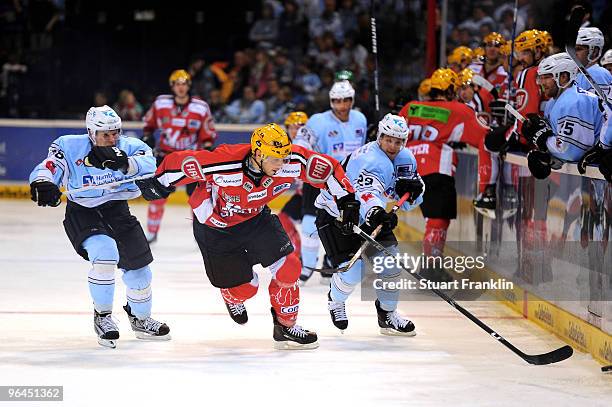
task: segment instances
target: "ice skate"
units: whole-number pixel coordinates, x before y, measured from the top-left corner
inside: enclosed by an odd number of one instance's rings
[[[248,316],[247,311],[243,303],[229,303],[224,300],[226,307],[231,318],[238,324],[242,325],[248,322]]]
[[[393,311],[386,311],[381,308],[379,300],[375,301],[378,318],[378,322],[381,334],[391,336],[416,336],[415,326],[411,321],[404,318],[395,310]]]
[[[94,310],[94,327],[95,331],[98,336],[98,343],[102,346],[110,348],[116,348],[116,340],[119,339],[119,331],[117,325],[113,319],[112,320],[111,312],[105,313],[99,313]]]
[[[314,349],[318,347],[317,334],[304,329],[300,325],[295,325],[292,327],[286,327],[278,322],[275,311],[271,308],[274,326],[273,330],[274,348],[281,350],[291,350]]]
[[[328,309],[333,323],[336,328],[340,329],[342,333],[348,326],[348,320],[345,307],[345,302],[336,302],[331,299],[331,294],[332,293],[328,292]]]
[[[495,213],[497,204],[496,199],[495,185],[489,185],[485,188],[484,192],[479,194],[476,199],[473,200],[474,209],[479,213],[491,219],[495,219],[496,217]]]
[[[131,313],[131,309],[128,303],[123,308],[128,315],[129,320],[136,337],[139,339],[150,340],[170,340],[171,336],[169,335],[170,329],[166,324],[149,317],[143,320],[139,319]]]
[[[151,244],[157,241],[157,233],[153,233],[146,230],[145,232],[145,236],[146,238],[148,243]]]

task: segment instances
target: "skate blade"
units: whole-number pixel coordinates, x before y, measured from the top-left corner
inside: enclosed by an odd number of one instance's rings
[[[406,333],[397,331],[391,328],[380,328],[380,334],[387,336],[398,336],[411,337],[416,336],[416,331],[414,330]]]
[[[477,212],[486,217],[492,219],[496,219],[495,210],[484,208],[482,208],[474,206],[474,208]]]
[[[171,335],[169,334],[161,336],[156,336],[141,332],[135,331],[135,335],[137,339],[145,340],[150,341],[166,341],[171,340]]]
[[[304,350],[315,349],[319,347],[318,341],[308,344],[301,344],[290,341],[274,341],[274,348],[278,350]]]
[[[114,340],[98,338],[98,343],[102,346],[108,348],[115,349],[116,347],[116,340]]]

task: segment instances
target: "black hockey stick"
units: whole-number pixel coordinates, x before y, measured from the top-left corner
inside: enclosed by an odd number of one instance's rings
[[[321,269],[305,266],[303,267],[312,271],[330,274],[336,273],[340,273],[345,272],[350,269],[361,256],[363,252],[370,243],[366,240],[345,266],[337,268],[321,268]],[[410,193],[405,193],[402,197],[392,208],[391,213],[395,213],[404,203],[410,195]],[[371,239],[375,239],[382,229],[382,225],[379,225],[370,235]]]
[[[475,316],[442,292],[434,288],[429,289],[477,325],[482,329],[517,355],[530,364],[537,365],[543,365],[555,363],[565,360],[572,356],[573,352],[573,348],[567,345],[547,353],[542,354],[530,355],[523,352],[512,344]],[[395,257],[390,251],[370,237],[357,226],[354,226],[354,232],[361,236],[386,255],[391,257]],[[417,273],[412,272],[411,270],[401,266],[405,270],[412,276],[420,281],[424,279]]]
[[[376,18],[375,15],[375,0],[370,0],[370,18],[371,26],[372,48],[372,55],[373,53],[375,67],[374,72],[374,87],[375,107],[376,121],[378,121],[380,117],[379,89],[379,76],[378,63],[377,40]]]
[[[578,33],[582,20],[585,15],[586,11],[582,6],[577,6],[572,10],[567,27],[566,36],[567,36],[565,50],[571,58],[576,64],[579,70],[585,77],[602,103],[605,103],[609,109],[612,109],[612,104],[595,81],[576,55],[575,45]]]

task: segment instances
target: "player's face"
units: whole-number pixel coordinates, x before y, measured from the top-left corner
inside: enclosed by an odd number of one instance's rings
[[[180,98],[185,97],[188,93],[189,89],[189,85],[184,81],[177,81],[173,84],[172,89],[174,95]]]
[[[588,63],[588,57],[589,47],[584,45],[577,45],[575,46],[576,56],[581,63],[586,66]]]
[[[349,114],[353,100],[352,98],[344,98],[342,99],[331,99],[331,103],[334,114],[342,121],[348,121]]]
[[[300,128],[304,126],[304,124],[290,124],[292,125],[288,125],[287,131],[288,129],[288,134],[293,141],[295,138],[299,129]]]
[[[552,74],[546,74],[542,75],[537,75],[537,83],[541,86],[546,97],[552,98],[556,97],[558,92],[558,88]]]
[[[102,131],[98,130],[100,131],[96,131],[96,145],[101,147],[110,146],[116,146],[118,140],[121,134],[119,130],[112,130]]]
[[[465,85],[460,88],[458,94],[460,101],[466,103],[471,102],[474,96],[474,90],[472,86],[470,85]]]
[[[262,170],[266,175],[271,176],[275,175],[281,168],[285,163],[288,160],[286,159],[274,157],[266,157],[262,162]]]
[[[398,155],[404,144],[404,140],[398,138],[385,135],[382,135],[380,139],[380,145],[382,150],[386,153],[388,157],[392,160]]]
[[[517,52],[515,55],[516,58],[523,67],[523,68],[527,68],[533,65],[535,60],[534,59],[534,55],[533,51],[529,50],[522,50],[524,51]]]
[[[498,44],[496,43],[487,43],[485,46],[485,51],[486,57],[488,60],[495,61],[498,59],[499,55],[500,48]]]

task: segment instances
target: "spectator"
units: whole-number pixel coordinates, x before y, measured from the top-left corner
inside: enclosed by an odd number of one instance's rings
[[[334,72],[328,68],[324,68],[321,72],[320,76],[321,82],[321,86],[313,96],[313,103],[315,111],[322,111],[326,110],[329,105],[329,92],[334,82]]]
[[[460,29],[464,28],[468,30],[471,36],[475,36],[479,35],[481,25],[488,24],[494,28],[496,25],[495,21],[491,17],[487,15],[485,10],[483,6],[478,5],[473,8],[472,17],[458,25]]]
[[[250,75],[250,67],[252,60],[248,52],[246,51],[235,51],[234,56],[233,63],[230,69],[229,75],[228,75],[232,85],[222,89],[222,97],[225,103],[229,101],[238,98],[241,94],[243,89],[248,83]]]
[[[122,120],[129,121],[141,121],[143,113],[143,108],[141,104],[137,101],[133,92],[124,88],[119,94],[118,100],[113,107],[113,110],[120,116]]]
[[[288,114],[293,110],[294,106],[292,102],[292,94],[291,90],[289,86],[284,86],[279,89],[273,102],[268,107],[268,122],[282,123]]]
[[[334,35],[330,32],[325,32],[323,35],[315,39],[317,48],[316,52],[311,50],[310,54],[315,57],[315,60],[318,65],[335,71],[339,63],[339,52]]]
[[[270,112],[271,107],[277,103],[279,95],[280,90],[280,86],[278,82],[275,78],[271,78],[268,80],[267,91],[262,100],[263,100],[266,106],[267,113],[271,113]]]
[[[274,68],[270,61],[268,52],[262,49],[258,49],[255,54],[255,64],[252,66],[249,79],[249,85],[252,86],[256,93],[256,98],[259,99],[263,98],[267,91],[267,85],[268,81],[273,75],[273,70]]]
[[[344,33],[352,31],[357,31],[358,27],[357,16],[356,8],[354,0],[341,0],[340,5],[338,12],[342,25],[342,29]]]
[[[1,104],[0,113],[9,117],[21,117],[20,99],[24,89],[24,85],[23,77],[29,68],[25,65],[20,63],[18,55],[14,53],[8,56],[8,61],[2,65],[2,71],[0,74],[0,106]]]
[[[513,12],[512,8],[503,10],[498,21],[500,22],[498,32],[506,38],[511,39],[513,31]],[[525,30],[525,21],[519,14],[517,17],[516,31],[516,35],[517,35]]]
[[[313,63],[312,59],[306,59],[298,65],[298,75],[295,82],[297,87],[302,90],[308,101],[314,101],[314,95],[321,86],[321,81],[319,77],[313,70]]]
[[[107,97],[105,92],[103,91],[96,91],[94,94],[94,107],[100,107],[108,104],[108,97]]]
[[[327,31],[331,32],[337,42],[342,43],[344,39],[344,34],[342,26],[342,22],[339,14],[335,11],[336,7],[336,0],[324,0],[324,10],[321,16],[310,21],[309,28],[309,33],[311,40],[315,41],[317,38],[322,36]]]
[[[288,54],[286,50],[282,48],[278,48],[274,54],[274,63],[275,69],[274,74],[278,80],[281,85],[287,85],[292,86],[295,74],[295,66],[293,62],[289,59]]]
[[[275,45],[278,35],[278,29],[279,21],[274,15],[274,8],[269,2],[265,2],[262,7],[262,13],[261,18],[255,21],[249,33],[249,39],[254,42],[256,47],[261,48],[271,48],[274,43]]]
[[[358,77],[364,74],[365,70],[365,65],[368,54],[368,52],[365,47],[360,44],[356,43],[357,33],[353,31],[346,33],[345,38],[344,47],[340,50],[339,59],[339,66],[345,69],[350,69]]]
[[[277,44],[287,50],[291,53],[292,59],[296,59],[303,54],[306,45],[307,29],[306,23],[303,17],[298,11],[298,6],[294,0],[286,0],[284,4],[284,9],[280,17],[279,22]]]
[[[243,97],[236,100],[226,107],[225,110],[229,123],[253,124],[251,123],[263,124],[266,117],[266,108],[264,102],[256,99],[254,88],[251,86],[245,86],[243,90]]]
[[[209,95],[209,106],[211,110],[215,123],[226,123],[228,119],[226,118],[225,113],[225,109],[226,105],[222,97],[220,89],[212,89]]]

